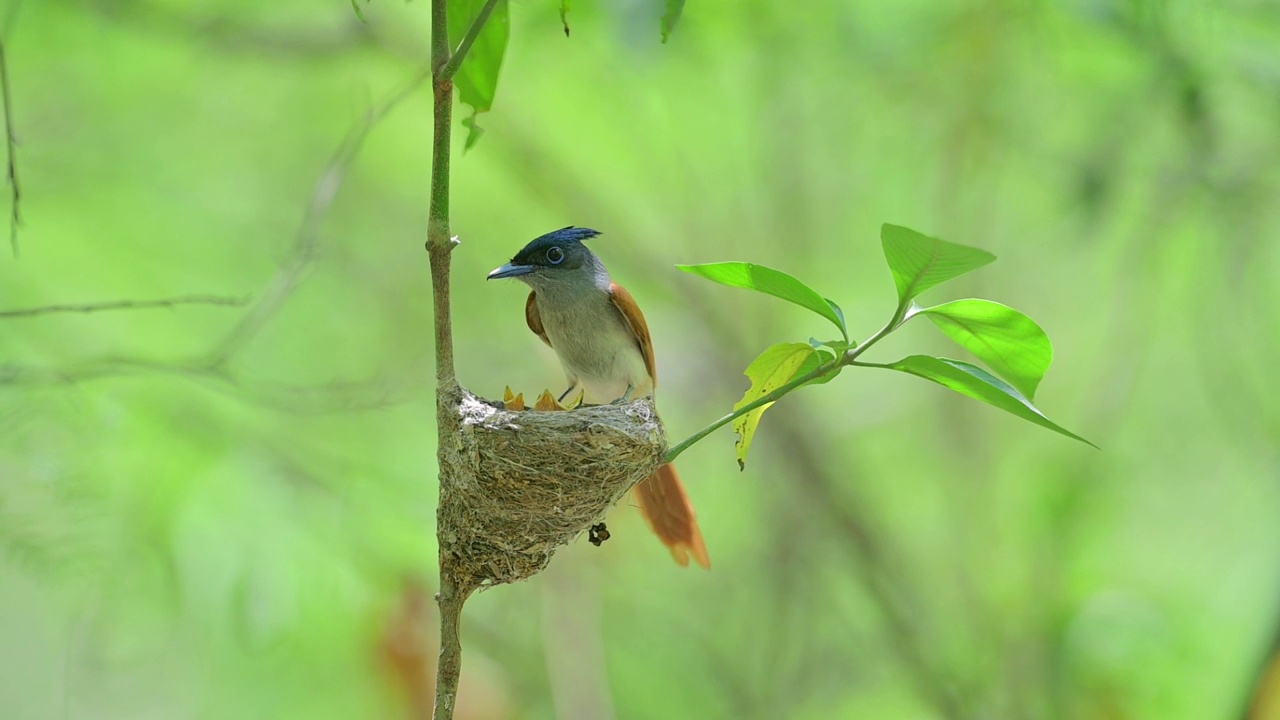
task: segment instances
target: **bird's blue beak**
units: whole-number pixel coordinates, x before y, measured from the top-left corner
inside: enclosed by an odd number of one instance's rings
[[[496,268],[488,274],[487,279],[496,279],[523,276],[532,272],[537,268],[533,265],[524,265],[509,263]]]

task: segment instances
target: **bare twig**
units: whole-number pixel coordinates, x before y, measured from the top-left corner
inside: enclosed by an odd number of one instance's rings
[[[20,201],[21,192],[16,163],[16,140],[12,115],[12,102],[8,69],[6,43],[4,36],[0,34],[0,90],[3,96],[5,132],[7,147],[7,171],[11,197],[10,232],[11,252],[15,258],[19,255],[18,236],[18,228],[21,223]]]
[[[401,400],[382,380],[303,386],[244,378],[228,370],[225,363],[260,331],[291,295],[315,257],[320,226],[349,167],[372,128],[431,75],[425,68],[363,119],[348,134],[319,179],[291,251],[256,302],[229,333],[200,358],[161,361],[138,358],[103,357],[67,368],[37,368],[0,364],[0,385],[57,385],[150,373],[180,377],[254,403],[294,413],[316,413],[373,409],[395,404]],[[129,300],[79,305],[59,305],[0,312],[0,318],[34,316],[58,312],[94,312],[108,310],[168,307],[184,304],[243,305],[250,300],[201,294],[148,301]]]
[[[57,385],[150,373],[166,374],[186,379],[257,404],[294,413],[317,413],[374,409],[394,404],[401,400],[381,381],[302,386],[243,378],[226,368],[227,361],[250,341],[286,302],[315,258],[320,227],[349,167],[372,128],[431,75],[425,68],[374,110],[349,132],[318,181],[289,254],[260,296],[231,331],[200,358],[162,361],[134,358],[104,357],[68,368],[35,368],[10,365],[0,367],[0,385]],[[167,307],[183,304],[244,305],[249,299],[194,295],[150,301],[130,300],[80,305],[59,305],[0,312],[0,317],[27,317],[57,312],[93,312],[107,310]]]
[[[207,363],[218,368],[256,336],[290,297],[315,259],[321,226],[351,165],[373,127],[424,82],[430,74],[424,70],[350,130],[317,181],[291,249],[255,305],[247,311],[238,324],[208,353]]]
[[[361,50],[375,44],[376,39],[373,27],[349,17],[350,13],[338,8],[345,22],[317,24],[282,23],[275,26],[246,20],[234,13],[193,10],[183,6],[168,7],[165,3],[136,0],[124,2],[101,2],[97,0],[79,0],[75,3],[106,20],[154,34],[179,38],[186,42],[200,42],[220,51],[257,54],[285,58],[321,58]]]
[[[172,309],[180,305],[242,306],[248,303],[250,298],[199,294],[151,300],[125,300],[83,304],[61,304],[14,310],[0,311],[0,319],[11,318],[27,318],[56,313],[91,313],[103,311],[164,308]]]
[[[387,407],[402,402],[404,398],[380,380],[312,385],[297,385],[248,379],[222,368],[212,368],[197,361],[148,360],[140,358],[106,357],[65,368],[30,367],[16,365],[0,365],[0,386],[47,386],[68,385],[105,379],[145,375],[167,375],[183,379],[229,396],[271,409],[297,414],[317,414],[371,410]]]

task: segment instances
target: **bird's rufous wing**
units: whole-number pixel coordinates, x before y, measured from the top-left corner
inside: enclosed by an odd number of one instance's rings
[[[527,299],[525,311],[527,325],[541,340],[549,346],[552,345],[542,323],[536,300],[536,293],[531,291]]]
[[[657,384],[657,377],[653,346],[647,324],[642,313],[632,295],[624,288],[616,283],[611,283],[610,296],[614,305],[623,315],[636,339],[646,367],[655,389]]]
[[[673,465],[665,463],[652,475],[635,486],[635,496],[644,517],[651,529],[668,548],[676,562],[682,566],[688,566],[690,556],[703,568],[710,569],[710,561],[703,537],[697,524],[695,512]],[[615,306],[623,315],[636,338],[647,370],[656,389],[657,377],[653,345],[647,324],[637,304],[631,294],[615,282],[611,287],[611,298]]]

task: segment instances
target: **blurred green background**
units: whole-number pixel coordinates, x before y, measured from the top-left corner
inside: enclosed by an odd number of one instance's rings
[[[893,286],[879,252],[878,225],[889,221],[996,253],[999,262],[927,294],[926,301],[981,295],[1022,309],[1046,328],[1058,351],[1037,402],[1054,419],[1102,446],[1096,451],[914,378],[858,369],[786,399],[766,416],[745,473],[738,471],[727,429],[680,457],[715,570],[680,570],[628,506],[609,516],[613,539],[599,549],[578,541],[535,580],[478,594],[467,606],[462,718],[1242,718],[1280,623],[1280,396],[1272,372],[1280,345],[1280,6],[1267,2],[1031,1],[750,3],[692,0],[670,44],[660,45],[654,1],[574,2],[567,40],[552,0],[518,0],[496,101],[478,146],[454,157],[454,320],[461,382],[486,396],[561,388],[559,364],[523,325],[524,286],[483,279],[533,236],[572,223],[605,231],[593,246],[642,304],[654,332],[668,432],[679,440],[729,409],[748,385],[740,371],[768,344],[826,333],[823,321],[799,308],[681,274],[673,264],[746,259],[792,272],[840,303],[863,338],[893,311]],[[350,163],[328,164],[351,130],[426,64],[428,3],[372,0],[359,22],[347,1],[27,0],[11,17],[6,42],[22,195],[19,257],[0,256],[0,309],[207,293],[283,301],[236,331],[249,308],[210,306],[0,319],[0,718],[413,718],[432,655],[435,481],[430,300],[425,241],[430,142],[430,93],[417,92],[374,126]],[[918,351],[966,357],[928,325],[910,325],[867,356],[883,362]]]

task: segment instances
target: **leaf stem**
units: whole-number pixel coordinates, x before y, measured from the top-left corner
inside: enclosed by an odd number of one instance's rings
[[[668,450],[663,457],[664,463],[669,463],[694,444],[726,424],[760,407],[773,402],[801,386],[839,367],[842,363],[841,359],[833,359],[831,362],[821,365],[808,373],[793,379],[788,383],[718,419]]]
[[[752,411],[776,401],[787,394],[812,381],[838,370],[844,366],[865,363],[855,363],[856,359],[873,345],[898,328],[910,317],[912,305],[908,302],[899,304],[889,322],[865,341],[857,346],[846,351],[841,355],[805,374],[795,378],[763,396],[723,416],[669,449],[663,456],[664,463],[669,463],[689,448],[719,428]]]
[[[438,77],[448,80],[455,75],[469,51],[486,24],[492,12],[500,0],[488,0],[481,9],[462,40],[442,68]]]

